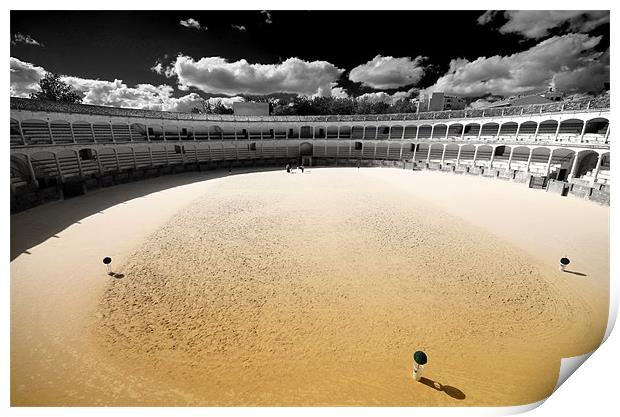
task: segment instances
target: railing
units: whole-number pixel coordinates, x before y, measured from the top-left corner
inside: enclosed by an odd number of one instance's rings
[[[444,119],[498,117],[541,114],[573,111],[604,111],[610,109],[610,101],[608,97],[589,100],[577,100],[538,105],[521,106],[517,107],[460,110],[398,114],[358,115],[297,116],[248,116],[197,114],[99,106],[80,104],[74,104],[35,100],[15,97],[11,97],[10,102],[11,109],[20,110],[98,115],[124,117],[133,117],[157,119],[236,122],[334,122],[379,121],[440,120]]]

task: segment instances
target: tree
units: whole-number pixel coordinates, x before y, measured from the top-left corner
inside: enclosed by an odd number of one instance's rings
[[[67,103],[82,103],[82,96],[72,87],[60,79],[60,75],[52,73],[47,73],[39,82],[40,90],[42,91],[31,93],[30,98],[32,99],[53,101]]]

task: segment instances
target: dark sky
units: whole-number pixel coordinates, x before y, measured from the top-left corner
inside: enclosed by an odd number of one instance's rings
[[[346,70],[338,84],[355,94],[372,90],[347,80],[348,71],[378,55],[400,57],[428,56],[427,70],[418,87],[428,87],[447,70],[451,59],[462,57],[473,60],[480,56],[507,55],[530,48],[538,43],[541,39],[526,39],[515,34],[503,34],[496,30],[502,18],[490,25],[479,25],[476,20],[484,11],[271,11],[273,24],[266,24],[264,15],[255,11],[11,11],[11,33],[25,33],[45,45],[38,48],[20,42],[11,46],[11,56],[42,67],[49,71],[86,78],[110,80],[121,79],[130,86],[140,83],[161,84],[174,82],[149,70],[156,60],[168,56],[167,64],[180,53],[199,59],[203,57],[220,56],[232,61],[243,58],[252,63],[276,63],[293,56],[309,61],[324,60]],[[605,35],[597,50],[606,50],[609,45],[609,23],[589,32],[589,35]],[[179,25],[179,20],[191,17],[208,27],[207,31],[190,30]],[[244,33],[231,28],[231,24],[244,25],[247,29]]]

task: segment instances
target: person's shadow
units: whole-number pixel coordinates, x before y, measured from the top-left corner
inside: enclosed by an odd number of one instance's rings
[[[454,387],[448,385],[444,385],[440,383],[424,377],[421,377],[420,382],[438,391],[443,391],[449,396],[455,399],[459,400],[463,400],[467,397],[462,391]]]

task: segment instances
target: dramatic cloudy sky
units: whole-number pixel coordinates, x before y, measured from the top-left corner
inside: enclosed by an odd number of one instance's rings
[[[115,12],[11,11],[11,95],[26,97],[37,88],[37,82],[47,72],[58,73],[84,95],[84,103],[113,106],[189,111],[203,98],[229,105],[243,95],[289,95],[355,97],[388,102],[434,91],[469,97],[482,97],[490,94],[505,96],[543,90],[552,87],[571,93],[598,91],[609,78],[609,11],[598,11],[264,11],[123,11]]]

